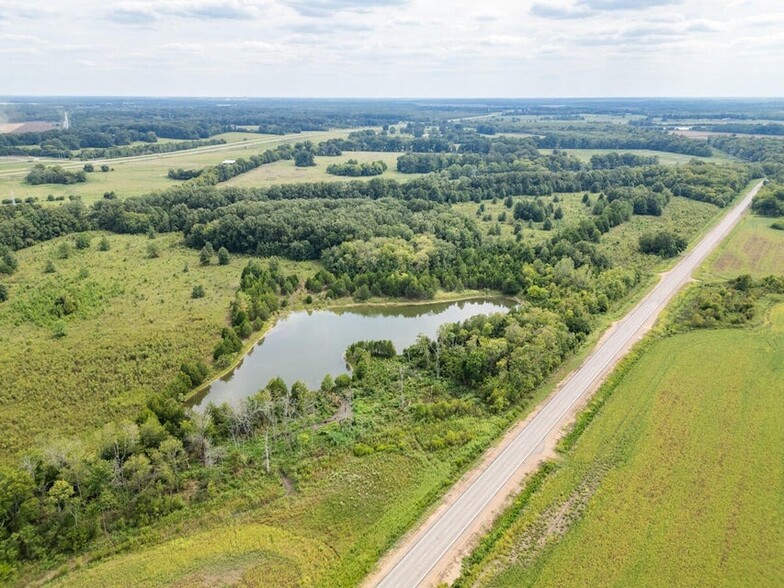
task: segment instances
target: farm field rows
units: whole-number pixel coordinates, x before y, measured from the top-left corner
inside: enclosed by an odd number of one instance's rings
[[[779,425],[784,413],[780,390],[784,375],[784,303],[773,306],[762,323],[751,328],[693,332],[655,341],[628,371],[593,422],[500,541],[492,557],[483,565],[477,586],[505,586],[624,585],[647,586],[700,585],[723,586],[777,586],[784,582],[784,509],[780,498],[784,489],[784,473],[780,457],[784,451],[784,435]]]

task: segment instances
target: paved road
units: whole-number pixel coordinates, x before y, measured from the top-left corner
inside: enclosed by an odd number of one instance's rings
[[[530,421],[506,446],[475,481],[465,489],[441,515],[428,523],[428,528],[420,531],[418,540],[394,560],[388,572],[376,585],[381,588],[412,588],[421,585],[435,567],[444,560],[451,561],[455,556],[455,547],[475,520],[487,512],[489,505],[516,471],[544,442],[546,438],[583,397],[594,390],[608,370],[653,323],[663,308],[690,279],[692,273],[706,257],[734,227],[762,184],[761,181],[658,283],[644,299],[635,306],[597,346],[578,370],[573,373]]]

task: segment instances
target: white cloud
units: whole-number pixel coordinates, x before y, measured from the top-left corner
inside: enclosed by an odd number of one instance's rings
[[[94,94],[263,95],[270,96],[434,96],[651,95],[760,94],[784,94],[784,81],[769,72],[784,70],[784,40],[781,36],[784,14],[776,0],[533,0],[451,0],[447,11],[443,3],[430,0],[70,0],[68,11],[53,11],[50,0],[0,1],[0,67],[5,93]],[[101,68],[102,76],[96,76],[90,69]]]

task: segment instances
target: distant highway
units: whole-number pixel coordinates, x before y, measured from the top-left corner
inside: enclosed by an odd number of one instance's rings
[[[560,387],[517,434],[507,441],[486,468],[459,492],[406,541],[395,549],[371,579],[371,585],[381,588],[410,588],[434,585],[442,572],[456,560],[466,547],[478,520],[489,517],[492,503],[519,469],[536,453],[586,396],[593,392],[612,368],[644,334],[653,324],[665,306],[689,281],[694,271],[727,235],[737,223],[763,183],[759,181],[691,251],[686,254],[632,310],[607,333],[580,367],[565,380]]]
[[[193,154],[211,153],[248,147],[253,147],[271,143],[306,140],[330,133],[330,131],[317,131],[308,133],[292,134],[254,139],[238,142],[200,147],[192,149],[163,153],[142,155],[117,158],[88,160],[94,165],[123,163],[163,159]],[[51,163],[59,165],[66,169],[75,169],[82,168],[87,161],[77,160],[67,160],[63,163],[49,158],[36,158],[35,163]],[[30,172],[30,162],[22,162],[19,168],[0,171],[0,177],[23,176]],[[252,137],[252,132],[247,134]]]

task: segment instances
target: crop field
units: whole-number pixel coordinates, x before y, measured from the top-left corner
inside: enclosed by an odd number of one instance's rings
[[[113,171],[103,173],[96,167],[96,171],[88,174],[86,183],[63,185],[53,184],[31,185],[25,184],[24,175],[0,175],[0,195],[4,200],[13,192],[17,199],[33,196],[45,202],[48,196],[79,196],[86,204],[102,198],[104,193],[114,191],[120,198],[148,193],[181,184],[167,177],[168,170],[172,168],[197,169],[216,164],[228,159],[248,158],[283,143],[294,143],[307,140],[320,141],[336,137],[346,137],[349,131],[328,131],[281,136],[244,133],[227,133],[215,137],[227,139],[228,145],[149,156],[139,159],[117,160],[110,164]],[[69,161],[64,163],[56,160],[43,160],[47,165],[60,164],[71,170],[80,170],[85,163]],[[28,169],[38,162],[25,162],[23,166],[16,162],[0,168],[0,172],[21,169]],[[279,162],[290,165],[293,169],[293,162]]]
[[[784,232],[770,228],[773,219],[747,215],[729,237],[712,256],[704,271],[707,276],[722,279],[727,279],[737,275],[747,273],[757,278],[784,271]]]
[[[11,293],[11,302],[0,306],[0,363],[3,367],[4,384],[0,392],[0,428],[5,432],[0,439],[0,455],[10,460],[18,450],[47,440],[42,437],[72,434],[97,427],[114,418],[135,414],[149,393],[162,388],[172,380],[182,362],[202,359],[208,363],[222,327],[226,324],[229,301],[233,298],[245,259],[236,255],[229,266],[200,266],[197,251],[183,247],[177,234],[160,235],[153,241],[160,250],[160,258],[150,258],[146,250],[151,241],[145,236],[107,235],[110,251],[97,250],[101,234],[94,234],[89,250],[73,249],[67,259],[60,259],[60,246],[73,238],[56,239],[18,252],[19,271],[6,281]],[[61,320],[53,313],[58,297],[65,295],[73,299],[76,310]],[[205,298],[191,300],[191,290],[196,283],[204,286]],[[48,260],[54,264],[55,273],[43,273]],[[61,329],[66,336],[55,337]]]
[[[522,511],[483,564],[474,584],[492,587],[605,585],[622,586],[780,586],[784,581],[784,470],[781,457],[784,452],[784,405],[781,401],[781,383],[784,379],[784,303],[773,306],[762,321],[750,328],[692,332],[658,340],[648,347],[619,382],[600,413]]]
[[[223,185],[227,186],[260,187],[285,183],[366,180],[372,177],[349,177],[327,174],[326,169],[328,165],[344,163],[351,159],[356,160],[361,163],[383,160],[389,168],[380,176],[374,176],[386,179],[393,179],[399,181],[406,181],[424,174],[404,174],[396,171],[397,159],[402,154],[393,152],[344,152],[342,156],[332,157],[315,157],[316,166],[306,167],[296,167],[293,161],[280,161],[265,165],[233,178]]]

